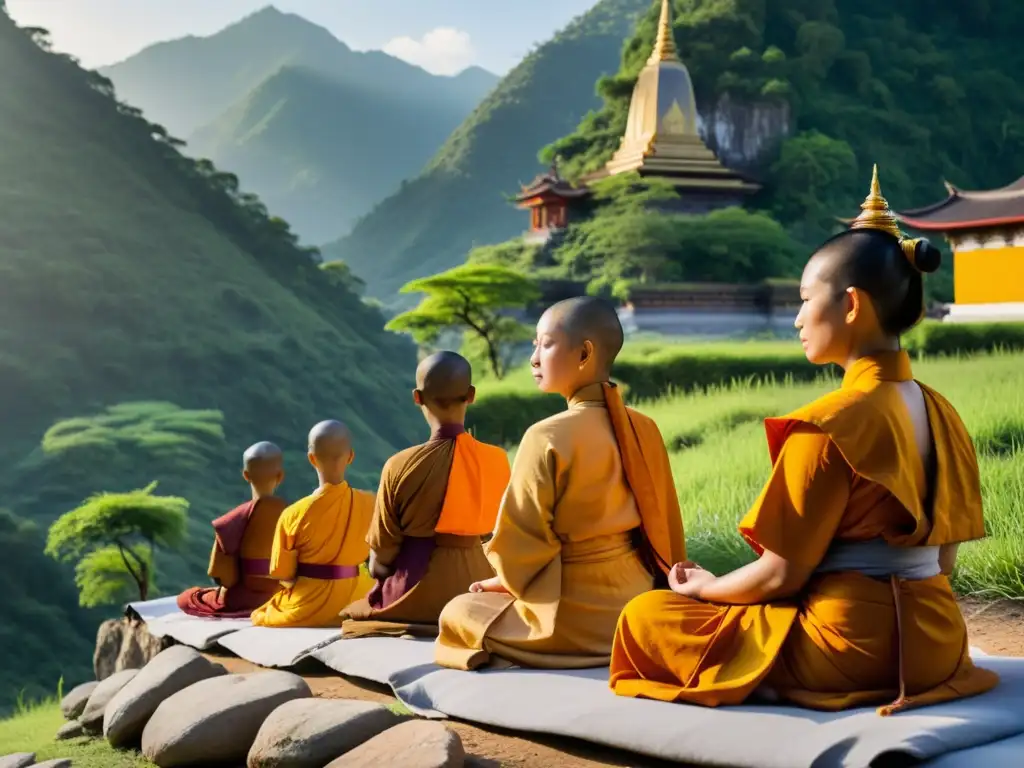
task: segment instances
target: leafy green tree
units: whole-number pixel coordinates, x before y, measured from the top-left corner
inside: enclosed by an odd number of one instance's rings
[[[365,291],[366,285],[364,281],[353,273],[349,265],[344,260],[336,260],[320,264],[320,268],[330,285],[342,287],[358,296],[362,296]]]
[[[41,445],[44,456],[50,460],[60,461],[68,472],[77,466],[82,472],[93,473],[102,466],[105,476],[143,460],[152,461],[169,473],[182,470],[200,469],[224,449],[223,413],[217,410],[184,409],[172,403],[143,401],[117,404],[96,415],[70,418],[57,422],[45,432]]]
[[[814,244],[833,233],[841,225],[836,221],[836,216],[854,216],[858,211],[849,209],[849,202],[860,188],[866,187],[858,172],[856,157],[849,144],[813,130],[795,135],[784,142],[778,158],[771,168],[769,182],[773,191],[773,212],[783,224],[787,225],[798,239],[808,244]]]
[[[189,503],[184,498],[152,495],[156,487],[155,481],[145,488],[123,493],[101,493],[91,496],[77,508],[61,516],[49,528],[45,552],[51,558],[65,562],[77,559],[76,576],[81,606],[95,606],[115,601],[123,596],[128,586],[134,584],[140,600],[146,600],[152,584],[155,548],[176,549],[185,541]]]
[[[491,371],[496,378],[502,378],[506,370],[504,350],[511,344],[524,339],[529,334],[523,325],[510,316],[509,311],[527,307],[539,297],[539,288],[534,280],[510,269],[495,265],[466,264],[443,273],[409,282],[401,289],[401,293],[421,293],[426,295],[416,308],[395,317],[385,327],[390,330],[408,333],[422,346],[431,346],[445,332],[460,331],[477,337],[486,350],[485,354]]]

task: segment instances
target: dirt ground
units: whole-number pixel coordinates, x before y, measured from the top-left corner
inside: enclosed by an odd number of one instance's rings
[[[484,728],[457,721],[451,721],[446,724],[458,733],[470,758],[466,765],[475,768],[593,768],[608,766],[627,768],[660,768],[671,765],[679,768],[679,764],[660,761],[594,746],[574,740],[521,735],[492,728]],[[1024,604],[1008,602],[986,602],[964,601],[961,606],[969,628],[971,644],[992,655],[1024,656]],[[315,696],[327,698],[343,698],[388,703],[395,699],[386,687],[342,677],[316,663],[310,663],[295,670],[307,680]],[[232,673],[259,671],[258,667],[234,657],[216,657]]]

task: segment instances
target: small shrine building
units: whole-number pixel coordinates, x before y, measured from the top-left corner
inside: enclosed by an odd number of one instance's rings
[[[556,163],[552,164],[550,170],[537,176],[529,185],[524,186],[514,200],[519,208],[530,210],[530,227],[525,237],[527,241],[544,242],[554,233],[562,230],[582,212],[580,203],[590,197],[592,193],[586,186],[577,187],[561,177]]]
[[[1024,321],[1024,176],[1006,187],[985,191],[966,191],[946,182],[947,198],[930,206],[896,213],[901,223],[914,230],[943,235],[954,252],[954,303],[945,319],[951,322]]]

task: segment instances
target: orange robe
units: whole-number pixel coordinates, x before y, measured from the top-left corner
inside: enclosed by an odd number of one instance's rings
[[[269,497],[247,502],[212,522],[215,533],[208,574],[219,586],[211,588],[194,587],[180,594],[176,602],[183,612],[193,616],[227,618],[248,618],[252,611],[271,598],[277,590],[278,582],[269,577],[270,557],[277,523],[287,503],[278,497]]]
[[[489,560],[507,593],[468,593],[455,598],[442,611],[434,658],[441,666],[471,670],[489,662],[492,655],[522,666],[549,668],[581,668],[607,665],[616,621],[627,601],[652,587],[656,575],[663,576],[670,564],[685,557],[681,516],[664,441],[654,421],[624,406],[616,388],[609,384],[593,384],[571,397],[566,411],[529,427],[518,450],[493,537],[485,549]]]
[[[507,453],[502,448],[477,441],[459,425],[444,425],[428,442],[399,452],[385,464],[367,541],[379,564],[391,568],[391,576],[376,582],[367,597],[352,604],[342,612],[344,637],[361,637],[379,635],[436,637],[441,609],[453,598],[466,592],[473,582],[491,578],[494,574],[483,551],[481,537],[493,532],[501,499],[508,484],[510,471]]]
[[[277,526],[270,564],[270,576],[280,581],[295,581],[291,588],[282,585],[267,603],[252,613],[253,625],[273,627],[335,627],[341,624],[340,611],[352,601],[366,594],[373,582],[359,567],[367,559],[369,551],[365,538],[373,512],[374,494],[352,488],[345,482],[337,485],[323,485],[313,494],[288,507],[283,513]]]
[[[716,605],[661,591],[642,595],[627,606],[618,622],[609,683],[617,695],[709,705],[740,704],[761,686],[783,700],[813,709],[832,710],[892,702],[878,711],[882,714],[982,693],[998,684],[997,674],[974,666],[969,656],[966,626],[946,576],[938,574],[937,550],[917,553],[935,557],[931,577],[868,576],[857,570],[821,571],[826,554],[852,542],[886,542],[885,558],[896,558],[902,548],[933,547],[984,537],[978,465],[970,438],[951,404],[921,384],[933,441],[933,470],[927,473],[914,440],[913,424],[897,383],[912,380],[909,357],[900,351],[862,359],[849,368],[841,388],[786,417],[766,421],[773,472],[756,503],[739,525],[742,534],[758,554],[765,550],[817,569],[798,598],[761,605]]]

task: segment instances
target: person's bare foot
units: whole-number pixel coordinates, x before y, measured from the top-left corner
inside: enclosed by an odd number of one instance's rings
[[[489,579],[476,582],[470,585],[469,592],[474,593],[492,592],[499,593],[508,593],[508,591],[501,583],[499,578],[496,576]]]

